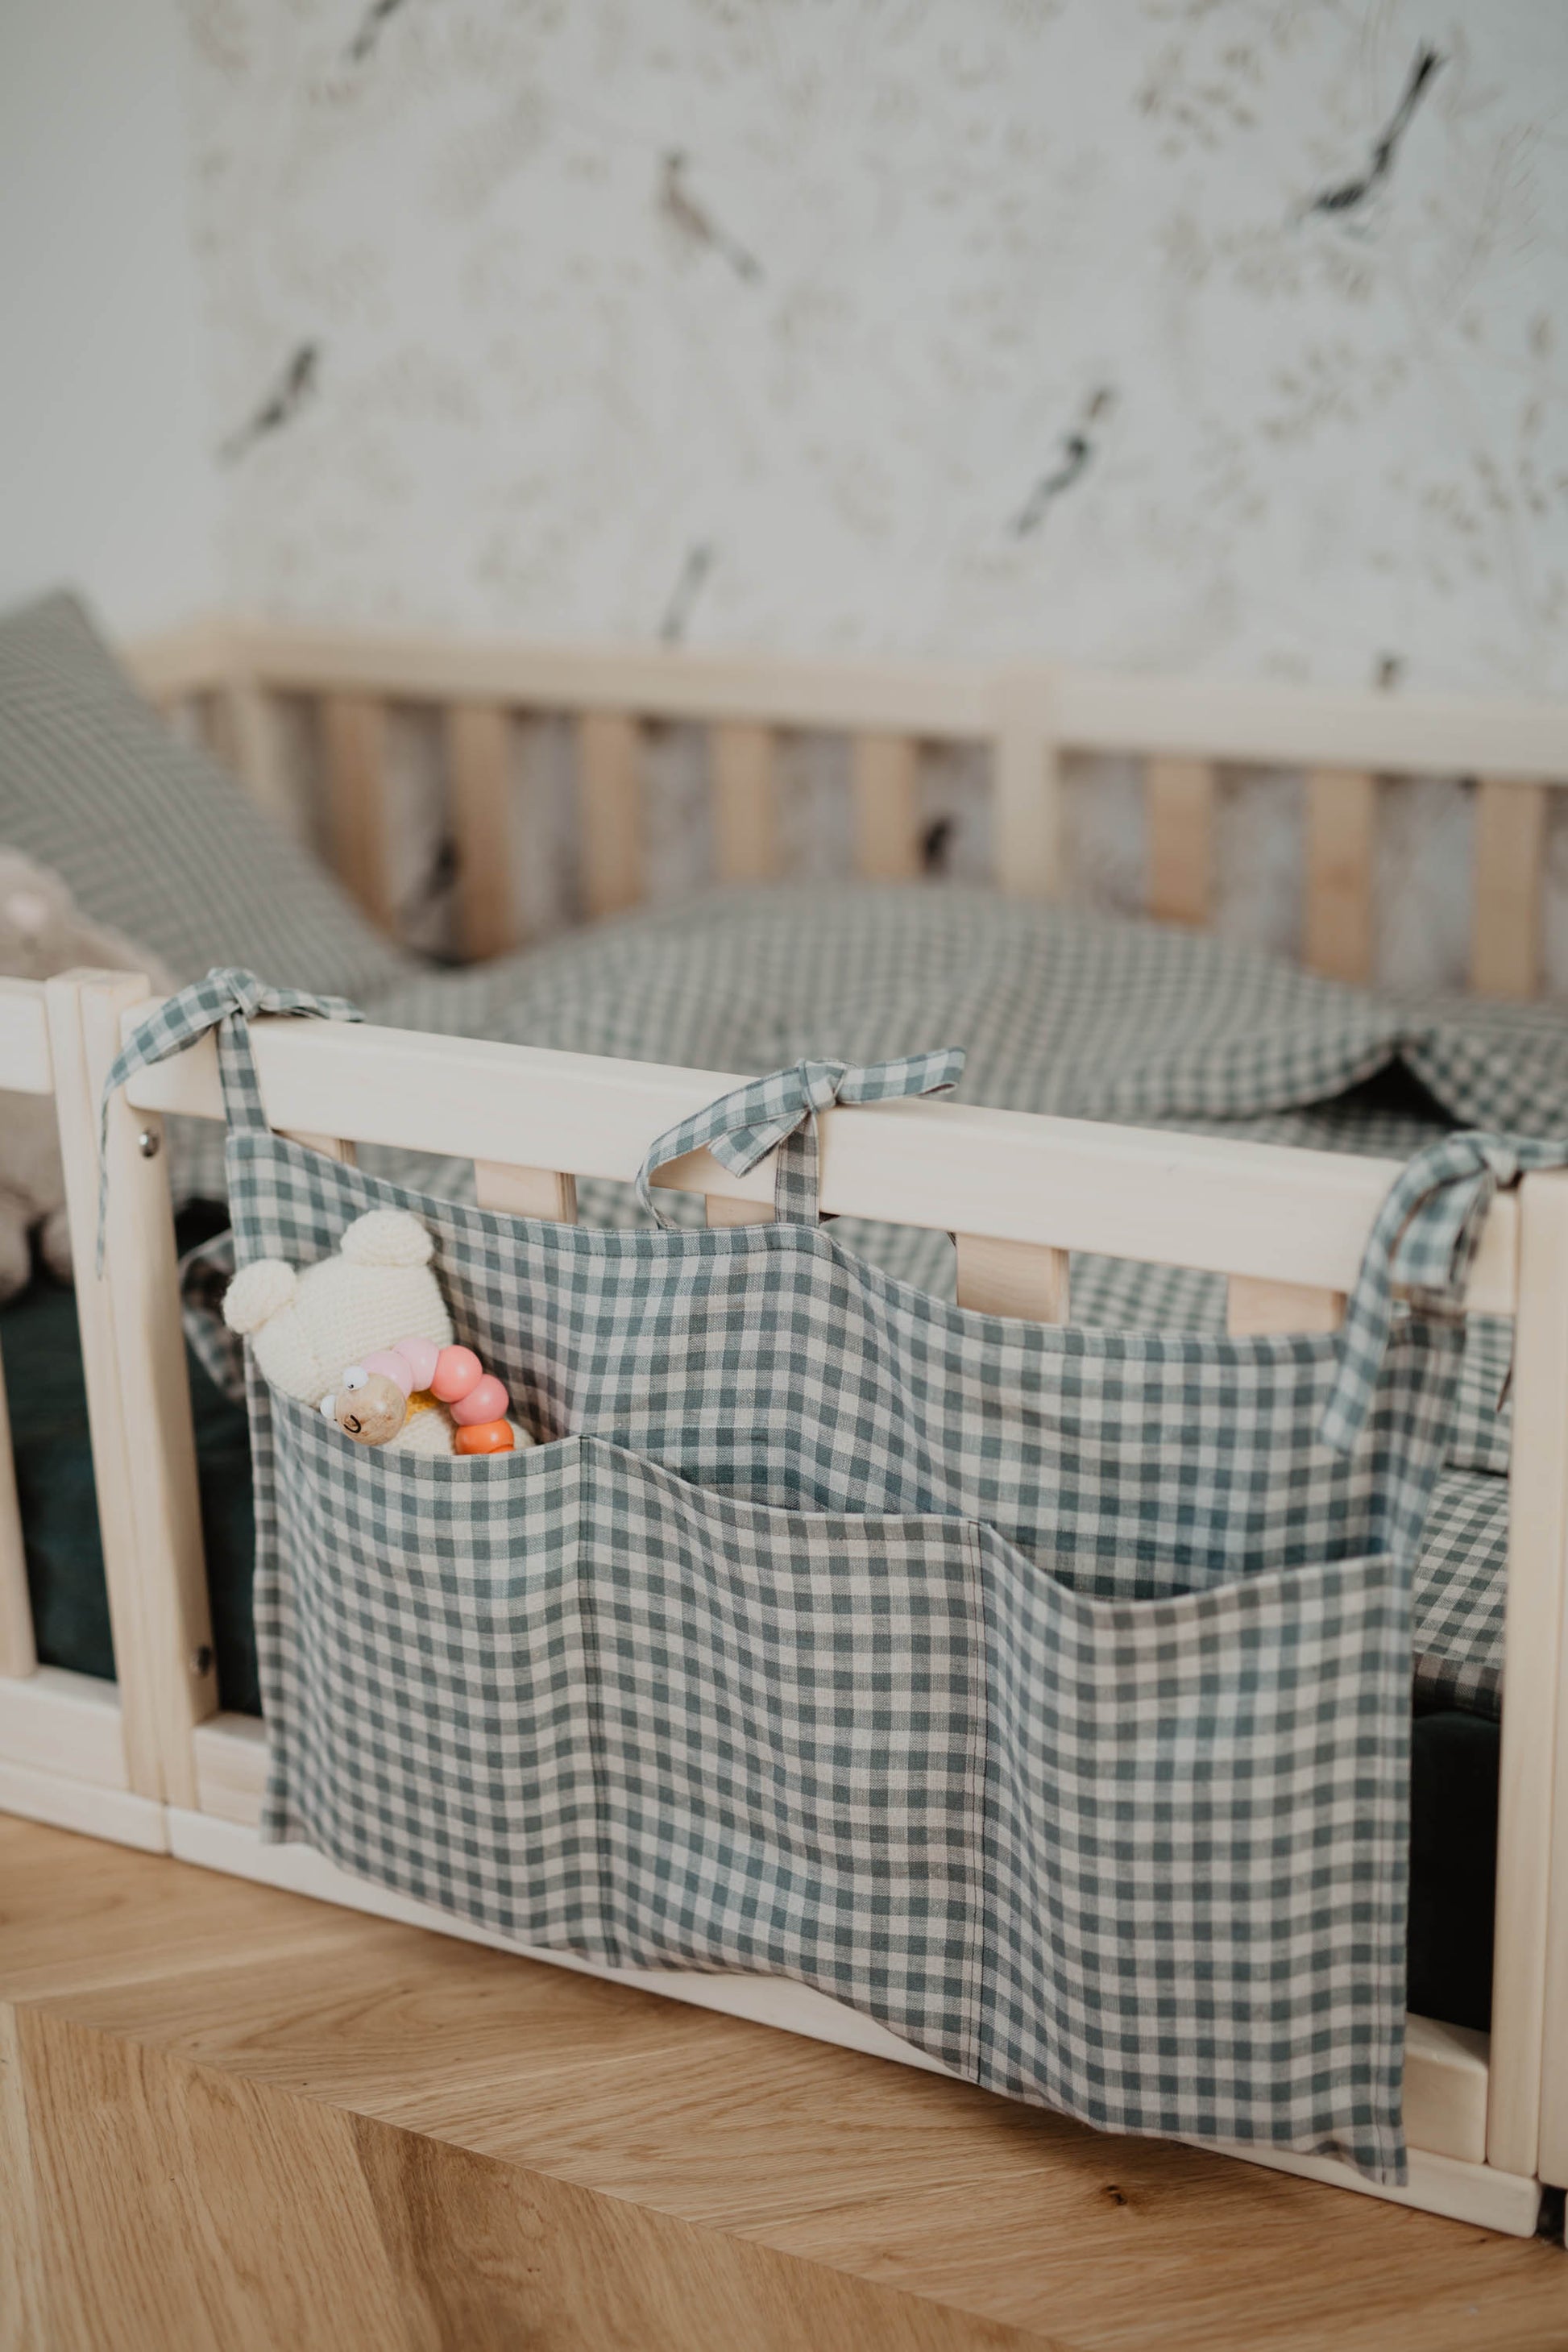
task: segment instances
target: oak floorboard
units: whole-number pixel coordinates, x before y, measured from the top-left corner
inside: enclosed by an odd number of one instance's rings
[[[0,2244],[22,2277],[0,2309],[26,2352],[41,2309],[50,2352],[110,2340],[132,2352],[201,2344],[415,2347],[534,2343],[577,2347],[1045,2346],[1065,2352],[1288,2352],[1551,2347],[1568,2343],[1568,2266],[1562,2252],[1167,2143],[1112,2138],[938,2077],[454,1940],[33,1825],[0,1821]],[[115,2295],[125,2324],[101,2333]]]

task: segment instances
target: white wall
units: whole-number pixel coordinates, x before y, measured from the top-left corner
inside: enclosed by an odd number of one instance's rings
[[[181,618],[214,601],[217,488],[187,205],[188,143],[182,100],[182,39],[174,0],[2,0],[0,37],[0,607],[65,583],[83,589],[113,629],[131,633]]]
[[[241,433],[306,353],[303,393],[226,468],[226,578],[241,603],[283,614],[647,639],[699,548],[712,557],[688,616],[690,642],[962,656],[1054,654],[1130,667],[1366,684],[1389,656],[1409,686],[1568,692],[1568,6],[1563,0],[582,0],[547,8],[461,0],[187,0],[200,239],[224,433]],[[1384,173],[1352,200],[1427,44],[1437,51]]]

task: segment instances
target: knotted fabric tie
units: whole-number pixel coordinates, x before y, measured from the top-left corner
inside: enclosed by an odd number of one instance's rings
[[[164,1000],[123,1045],[105,1079],[100,1113],[100,1175],[97,1246],[97,1270],[102,1270],[107,1199],[107,1141],[110,1098],[137,1070],[170,1058],[210,1031],[236,1016],[245,1021],[258,1013],[300,1014],[333,1020],[360,1021],[363,1016],[346,1000],[269,986],[247,970],[214,967],[205,978]],[[263,1124],[258,1097],[254,1105],[257,1124]]]
[[[663,1164],[706,1145],[731,1173],[745,1174],[771,1151],[779,1150],[774,1211],[780,1222],[816,1222],[816,1113],[835,1104],[854,1106],[952,1091],[962,1075],[966,1055],[960,1046],[858,1066],[835,1060],[808,1060],[746,1083],[668,1130],[653,1143],[637,1178],[637,1196],[661,1226],[668,1223],[651,1194],[651,1176]]]
[[[1473,1131],[1443,1137],[1413,1157],[1391,1187],[1374,1219],[1342,1328],[1339,1366],[1320,1424],[1321,1440],[1335,1451],[1350,1452],[1364,1428],[1388,1341],[1396,1286],[1410,1293],[1416,1313],[1460,1314],[1474,1254],[1494,1196],[1527,1173],[1568,1164],[1568,1143]]]

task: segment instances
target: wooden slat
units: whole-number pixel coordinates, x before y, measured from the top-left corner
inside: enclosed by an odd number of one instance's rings
[[[268,1748],[265,1724],[258,1717],[221,1712],[197,1727],[193,1738],[198,1783],[199,1811],[252,1828],[259,1824],[268,1769]]]
[[[1060,896],[1063,887],[1062,797],[1055,701],[1050,679],[1037,674],[1005,677],[998,685],[993,754],[993,833],[996,887],[1006,895],[1044,900]]]
[[[459,702],[446,713],[451,822],[458,859],[458,901],[460,943],[468,960],[479,961],[504,953],[518,943],[511,885],[510,841],[511,778],[510,773],[511,719],[504,705]]]
[[[284,755],[275,697],[253,680],[243,679],[229,683],[218,698],[226,761],[261,808],[285,830],[297,835],[302,833],[302,814]]]
[[[1069,1320],[1069,1253],[1047,1245],[1022,1244],[960,1232],[954,1235],[957,1256],[957,1302],[961,1307],[994,1315],[1058,1325]]]
[[[574,1176],[552,1170],[479,1160],[475,1161],[476,1201],[480,1207],[513,1215],[575,1225],[578,1213]]]
[[[190,1731],[217,1704],[184,1340],[181,1316],[167,1164],[161,1120],[132,1110],[121,1090],[108,1106],[106,1259],[102,1278],[94,1266],[99,1192],[99,1118],[104,1076],[119,1047],[121,1017],[145,987],[132,976],[78,974],[49,981],[47,988],[95,1477],[131,1790],[187,1805],[195,1800]],[[137,1139],[145,1131],[155,1146],[145,1155]]]
[[[877,732],[857,734],[853,742],[853,779],[856,871],[864,880],[903,881],[918,878],[921,871],[919,784],[919,745],[912,737]]]
[[[1262,1336],[1278,1333],[1330,1333],[1341,1328],[1347,1300],[1342,1292],[1307,1286],[1232,1277],[1227,1286],[1227,1328],[1232,1337]]]
[[[705,1202],[705,1221],[710,1228],[735,1227],[749,1224],[769,1223],[774,1221],[775,1212],[773,1202],[733,1199],[710,1194]]]
[[[1404,2113],[1409,2146],[1477,2166],[1485,2162],[1489,2074],[1489,2040],[1485,2033],[1410,2014],[1406,2021]]]
[[[1395,1161],[923,1100],[829,1109],[820,1115],[824,1211],[1337,1289],[1352,1287],[1372,1223],[1399,1168]],[[333,1121],[363,1141],[524,1165],[563,1165],[578,1175],[633,1179],[652,1138],[747,1081],[746,1074],[685,1070],[489,1042],[342,1024],[276,1021],[258,1024],[253,1042],[267,1113],[274,1125],[321,1130]],[[207,1118],[222,1116],[216,1049],[210,1035],[168,1061],[132,1074],[125,1097],[138,1106]],[[1474,1312],[1511,1313],[1516,1293],[1517,1199],[1504,1193],[1492,1204],[1472,1275],[1468,1304]],[[771,1202],[773,1176],[766,1164],[737,1176],[703,1152],[674,1163],[655,1181],[674,1189]]]
[[[1539,991],[1547,795],[1544,785],[1510,782],[1492,778],[1480,782],[1475,804],[1474,894],[1470,981],[1477,993],[1528,1001]]]
[[[590,919],[609,916],[636,903],[642,891],[641,830],[641,748],[638,723],[622,711],[592,712],[578,720],[578,779],[584,908]]]
[[[30,1676],[37,1664],[21,1517],[16,1485],[3,1360],[0,1364],[0,1678]]]
[[[1319,768],[1306,779],[1306,894],[1303,930],[1303,959],[1309,968],[1330,978],[1364,983],[1373,977],[1376,780],[1369,772]]]
[[[286,1140],[289,1140],[313,1151],[339,1165],[353,1166],[358,1161],[355,1144],[344,1139],[311,1131],[289,1129],[279,1131]]]
[[[1147,851],[1146,905],[1150,916],[1160,920],[1204,925],[1211,919],[1216,778],[1212,763],[1183,758],[1157,757],[1147,761],[1145,775]]]
[[[334,694],[323,699],[321,715],[328,807],[328,833],[332,865],[341,881],[371,919],[388,933],[395,929],[395,915],[390,882],[384,782],[385,715],[382,701],[360,695]]]
[[[1527,1176],[1520,1191],[1519,1297],[1515,1339],[1503,1673],[1506,1699],[1502,1717],[1488,2146],[1488,2161],[1502,2170],[1532,2176],[1538,2165],[1545,2013],[1548,2000],[1547,1942],[1560,1655],[1568,1543],[1568,1173],[1542,1172]],[[1565,1990],[1560,1978],[1551,1984],[1552,2006],[1560,2009]]]
[[[116,1686],[100,1678],[45,1665],[21,1679],[0,1685],[0,1759],[100,1788],[123,1790],[128,1783],[120,1701]]]
[[[716,873],[722,882],[742,882],[770,879],[778,868],[777,814],[775,803],[775,734],[769,727],[728,721],[710,730],[710,752]]]

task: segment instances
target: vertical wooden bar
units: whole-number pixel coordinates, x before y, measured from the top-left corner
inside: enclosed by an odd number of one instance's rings
[[[466,958],[476,962],[501,954],[518,943],[512,905],[510,846],[511,724],[510,711],[499,705],[464,702],[449,706],[446,717],[451,821],[458,858],[457,886],[460,943]]]
[[[725,1228],[774,1223],[775,1213],[773,1203],[710,1194],[705,1200],[706,1223],[710,1228]]]
[[[1547,791],[1543,784],[1484,779],[1479,785],[1476,803],[1474,866],[1475,884],[1470,972],[1471,987],[1479,993],[1520,1001],[1533,998],[1539,988]]]
[[[721,882],[767,880],[776,872],[778,861],[774,766],[775,740],[773,729],[733,721],[714,726],[709,735],[716,871]]]
[[[564,1172],[477,1160],[474,1163],[477,1203],[481,1207],[513,1215],[573,1224],[577,1222],[577,1204],[574,1175]]]
[[[384,705],[375,698],[343,694],[326,697],[321,707],[328,805],[328,834],[332,863],[341,881],[372,920],[389,933],[396,928],[389,875],[384,782],[385,734]]]
[[[37,1660],[24,1543],[3,1365],[0,1360],[0,1677],[25,1677],[36,1670]]]
[[[995,1315],[1058,1325],[1069,1320],[1069,1253],[1051,1247],[960,1234],[954,1236],[957,1257],[957,1301],[961,1307]]]
[[[129,1780],[132,1791],[189,1808],[197,1801],[192,1731],[216,1706],[216,1685],[204,1559],[195,1446],[162,1120],[132,1111],[121,1093],[108,1106],[106,1255],[102,1277],[94,1265],[99,1198],[99,1109],[104,1076],[119,1048],[121,1014],[147,994],[146,981],[133,975],[78,973],[49,980],[46,988],[93,1459]]]
[[[1376,778],[1362,771],[1319,769],[1306,778],[1306,898],[1303,931],[1303,960],[1311,971],[1348,982],[1365,982],[1373,977]]]
[[[306,1130],[279,1129],[279,1133],[287,1139],[300,1145],[340,1165],[354,1166],[357,1159],[356,1145],[351,1140]]]
[[[1045,899],[1059,898],[1063,892],[1062,791],[1049,678],[1036,673],[1004,677],[999,686],[993,767],[994,859],[997,887],[1005,895]]]
[[[254,679],[243,678],[230,683],[220,698],[226,712],[223,730],[228,751],[228,761],[258,805],[284,829],[299,836],[302,832],[302,813],[289,773],[279,728],[279,714],[274,698]]]
[[[1565,1826],[1553,1813],[1562,1632],[1568,1556],[1568,1174],[1552,1171],[1526,1176],[1521,1188],[1504,1655],[1504,1671],[1487,2155],[1490,2166],[1529,2178],[1537,2175],[1550,1990],[1552,2047],[1563,2056],[1563,1980],[1548,1977],[1548,1911],[1563,1898],[1551,1857]]]
[[[1212,763],[1188,759],[1158,757],[1148,760],[1145,772],[1147,847],[1146,907],[1155,919],[1202,926],[1211,919],[1216,779]]]
[[[1347,1304],[1344,1294],[1317,1287],[1234,1276],[1227,1280],[1227,1330],[1232,1337],[1262,1336],[1279,1333],[1326,1334],[1340,1328]]]
[[[587,915],[595,919],[633,905],[642,894],[640,731],[634,719],[618,712],[592,712],[578,721],[578,774],[584,902]]]
[[[867,731],[853,738],[853,782],[857,873],[864,880],[903,881],[917,878],[921,871],[919,814],[919,745],[912,737]]]

